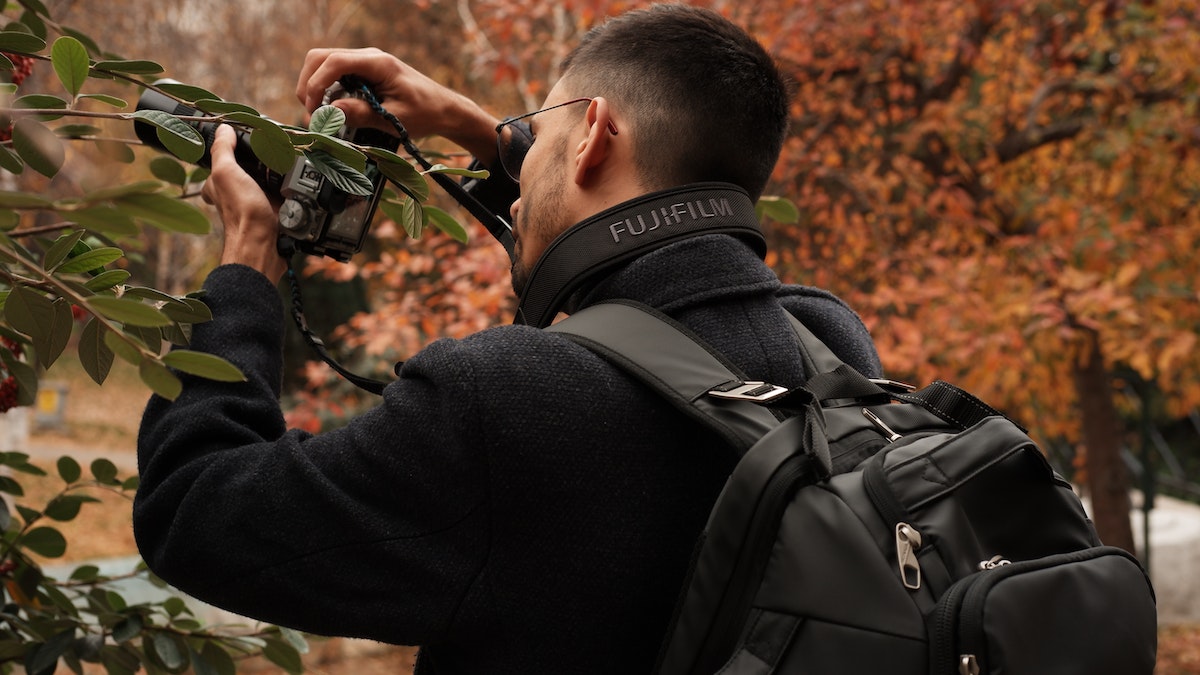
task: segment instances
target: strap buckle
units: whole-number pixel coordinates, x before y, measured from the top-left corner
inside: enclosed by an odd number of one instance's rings
[[[708,390],[707,394],[714,397],[729,400],[751,401],[757,403],[768,403],[782,397],[789,392],[788,388],[759,381],[745,381],[733,380]]]

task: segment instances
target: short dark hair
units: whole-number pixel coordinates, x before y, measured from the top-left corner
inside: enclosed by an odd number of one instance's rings
[[[742,186],[755,200],[760,196],[777,161],[787,128],[789,89],[772,56],[749,34],[711,10],[676,4],[659,4],[615,17],[590,30],[563,62],[564,80],[576,95],[608,98],[635,121],[634,151],[639,180],[650,190],[701,181],[724,181]]]

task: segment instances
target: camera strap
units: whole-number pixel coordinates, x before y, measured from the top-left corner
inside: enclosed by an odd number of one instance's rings
[[[751,198],[741,187],[726,183],[709,182],[692,184],[651,193],[599,213],[569,228],[552,241],[535,265],[521,296],[514,322],[544,328],[582,287],[634,259],[656,249],[693,236],[714,233],[730,234],[748,243],[760,257],[765,256],[766,245]]]
[[[383,381],[365,377],[351,372],[334,359],[326,349],[323,341],[309,328],[304,312],[299,282],[294,265],[296,251],[295,240],[286,236],[282,236],[277,239],[277,251],[287,264],[286,274],[292,294],[292,313],[293,320],[305,341],[321,360],[342,377],[356,386],[370,393],[381,395],[387,383]]]
[[[514,243],[511,224],[490,210],[454,179],[443,173],[430,173],[429,176],[474,217],[481,222],[488,231],[505,249],[511,260],[514,259]],[[402,122],[382,105],[369,86],[357,78],[347,76],[339,80],[345,89],[358,95],[369,104],[374,112],[382,117],[392,125],[406,151],[414,159],[427,171],[433,168],[432,164],[424,157],[412,141]]]

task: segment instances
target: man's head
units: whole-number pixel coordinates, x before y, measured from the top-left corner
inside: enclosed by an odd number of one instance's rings
[[[564,61],[564,83],[574,96],[605,97],[628,122],[637,173],[647,190],[660,189],[701,181],[724,181],[744,187],[755,200],[761,195],[780,152],[788,121],[788,89],[771,56],[749,35],[713,11],[684,5],[664,4],[620,15],[591,30]]]
[[[520,294],[535,262],[554,238],[573,224],[604,209],[647,192],[703,181],[723,181],[743,187],[754,200],[761,195],[778,157],[789,117],[787,88],[770,55],[749,35],[713,11],[681,5],[657,5],[618,16],[591,30],[564,61],[564,75],[547,96],[544,111],[528,117],[535,139],[521,169],[521,199],[512,207],[518,256],[513,269],[514,290]]]

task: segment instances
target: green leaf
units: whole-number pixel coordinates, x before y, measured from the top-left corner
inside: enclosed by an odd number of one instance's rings
[[[13,130],[12,147],[30,168],[47,177],[54,177],[61,168],[65,160],[65,150],[60,139],[49,128],[37,121],[29,118],[24,118],[15,122]]]
[[[465,227],[451,216],[450,214],[439,208],[425,204],[423,208],[427,223],[431,224],[439,230],[445,233],[461,243],[468,243],[469,239],[469,235]]]
[[[84,503],[97,503],[101,500],[85,495],[63,495],[56,496],[46,507],[43,515],[60,522],[68,522],[74,520],[78,515]]]
[[[134,183],[130,183],[97,190],[86,194],[81,201],[87,204],[93,204],[121,198],[129,195],[158,193],[164,185],[157,181],[140,181]]]
[[[161,194],[132,194],[117,198],[114,202],[120,209],[133,216],[147,221],[167,231],[189,234],[207,234],[210,230],[210,224],[205,214],[190,203]]]
[[[307,654],[309,651],[309,646],[302,634],[298,631],[288,628],[280,626],[279,629],[281,637],[294,647],[300,654]]]
[[[82,229],[60,235],[46,252],[43,258],[43,269],[50,270],[62,262],[80,240],[85,233]]]
[[[82,124],[64,124],[53,129],[58,136],[65,138],[80,138],[97,135],[103,131],[98,127],[92,125]]]
[[[156,87],[166,93],[174,96],[190,103],[204,99],[221,100],[219,96],[209,91],[197,86],[175,82],[163,82],[156,85]]]
[[[8,476],[0,475],[0,492],[9,494],[20,497],[25,495],[24,490],[20,483]]]
[[[149,352],[156,354],[162,352],[162,329],[171,327],[170,326],[160,327],[144,327],[127,325],[125,328],[125,333],[142,343]]]
[[[91,564],[85,564],[77,567],[70,575],[70,579],[76,581],[89,581],[96,580],[99,576],[99,567]]]
[[[45,94],[30,94],[16,99],[13,103],[14,108],[33,110],[66,110],[69,106],[68,102],[56,96]],[[35,119],[43,121],[59,120],[63,115],[54,113],[42,113],[37,115]]]
[[[159,140],[168,151],[181,159],[190,163],[195,163],[203,156],[205,147],[203,139],[195,128],[171,114],[160,110],[147,109],[134,112],[130,116],[135,119],[149,123],[157,127],[157,136]]]
[[[133,326],[158,327],[169,325],[172,321],[158,309],[138,301],[129,299],[100,296],[96,296],[86,300],[92,310],[107,318],[122,322]]]
[[[385,202],[380,204],[380,208],[386,216],[402,226],[409,237],[419,239],[423,232],[424,220],[420,205],[410,198],[406,198],[399,203],[393,202]]]
[[[31,54],[37,53],[44,49],[46,45],[45,41],[29,33],[17,31],[4,31],[0,33],[0,50],[11,52]]]
[[[42,368],[49,368],[61,355],[71,337],[71,331],[74,319],[71,314],[71,304],[61,298],[50,300],[43,295],[22,286],[16,286],[8,296],[5,306],[5,315],[13,327],[29,336]]]
[[[38,0],[19,0],[17,1],[28,10],[40,16],[49,18],[50,14],[44,4]]]
[[[215,355],[184,349],[175,349],[163,357],[163,363],[180,371],[217,381],[228,382],[240,382],[247,380],[238,368],[228,361]]]
[[[118,470],[113,462],[104,458],[100,458],[93,461],[90,466],[90,470],[94,478],[101,483],[114,484],[120,484],[117,480]]]
[[[90,61],[85,47],[78,39],[68,36],[62,36],[55,40],[51,50],[51,61],[55,71],[64,87],[74,97],[78,95],[88,76]]]
[[[140,615],[132,614],[114,626],[111,633],[113,640],[119,644],[126,642],[139,635],[144,627],[144,620]]]
[[[31,529],[21,538],[21,543],[29,550],[45,558],[55,558],[60,557],[65,553],[67,546],[66,538],[56,529],[44,526]]]
[[[193,105],[197,110],[214,115],[220,115],[230,113],[245,113],[257,117],[261,117],[261,114],[255,109],[247,105],[240,103],[226,101],[219,99],[201,99],[195,101]]]
[[[0,357],[3,361],[8,373],[16,379],[18,384],[18,405],[31,405],[35,402],[39,381],[36,371],[30,365],[18,360],[7,350],[0,350]]]
[[[252,130],[249,139],[249,143],[255,154],[267,167],[278,173],[284,174],[291,170],[297,157],[296,152],[287,133],[274,124]]]
[[[79,480],[82,474],[81,468],[78,462],[73,458],[69,456],[62,456],[57,461],[57,469],[59,474],[63,481],[69,484],[73,483]]]
[[[35,340],[44,336],[54,327],[55,313],[53,302],[40,293],[22,285],[14,285],[5,304],[4,312],[10,326]]]
[[[141,352],[120,336],[111,331],[106,331],[103,336],[104,345],[108,347],[113,353],[132,365],[140,365],[143,360]]]
[[[345,124],[346,118],[345,113],[341,109],[331,105],[322,105],[313,112],[308,127],[309,130],[315,133],[329,135],[333,135],[342,129]]]
[[[131,273],[126,270],[120,269],[113,269],[104,271],[85,282],[84,286],[89,290],[98,292],[108,290],[126,281],[131,277]]]
[[[62,264],[57,271],[62,274],[75,274],[101,268],[121,258],[124,254],[121,249],[113,247],[100,247],[71,258]]]
[[[18,512],[27,524],[31,523],[40,518],[42,514],[38,511],[25,507],[19,504],[18,503],[15,507]]]
[[[473,178],[482,180],[490,176],[490,172],[486,170],[473,170],[465,168],[459,168],[451,167],[441,164],[435,164],[423,173],[431,174],[435,173]]]
[[[158,395],[169,400],[175,400],[182,391],[182,382],[168,369],[159,362],[147,359],[139,365],[139,374],[142,380]]]
[[[171,672],[180,672],[188,665],[188,656],[186,647],[181,638],[164,632],[155,632],[150,636],[149,645],[143,643],[148,652],[152,652],[166,669]]]
[[[169,157],[161,156],[151,161],[149,167],[153,175],[163,181],[173,185],[182,186],[187,185],[187,171],[184,166],[174,159]]]
[[[203,302],[194,298],[182,298],[176,303],[168,303],[161,308],[164,313],[175,322],[186,324],[204,323],[212,319],[211,309]]]
[[[72,627],[55,635],[44,643],[35,645],[25,657],[25,670],[28,675],[53,675],[59,659],[75,640],[75,629]]]
[[[81,332],[78,348],[79,357],[82,366],[92,380],[98,384],[103,384],[109,374],[114,358],[114,353],[105,342],[104,336],[108,331],[98,319],[92,318]]]
[[[795,204],[789,200],[775,196],[762,196],[755,206],[756,215],[759,220],[768,217],[778,223],[795,223],[799,221],[800,215],[799,211]]]
[[[356,171],[363,172],[367,171],[367,156],[355,146],[338,138],[321,135],[315,135],[310,144],[309,151],[322,151],[342,162]]]
[[[62,212],[63,217],[81,226],[93,231],[110,234],[131,236],[137,234],[139,230],[132,217],[128,214],[112,206],[101,205]]]
[[[89,54],[99,54],[102,50],[90,36],[78,30],[68,26],[60,26],[61,34],[68,35],[77,39],[84,44]]]
[[[24,172],[24,162],[15,154],[6,147],[0,144],[0,168],[14,174],[19,175]]]
[[[77,97],[78,101],[87,100],[94,100],[119,109],[124,109],[128,107],[128,103],[126,100],[113,96],[101,94],[85,94]]]
[[[0,207],[7,208],[47,208],[53,205],[53,202],[42,197],[28,193],[16,192],[8,192],[0,191]]]
[[[193,665],[197,675],[236,675],[237,668],[230,654],[215,640],[210,640],[205,642],[198,658],[193,658]]]
[[[32,11],[26,11],[21,14],[20,23],[32,33],[37,36],[45,40],[48,34],[48,30],[44,21]],[[17,0],[28,7],[28,6],[36,3],[36,0]]]
[[[379,170],[387,178],[413,195],[422,202],[427,200],[429,196],[429,185],[424,176],[406,160],[392,152],[379,148],[366,148],[366,154],[377,162]]]
[[[94,66],[95,69],[100,71],[140,75],[151,75],[164,72],[164,68],[160,65],[152,61],[144,60],[110,60],[106,61],[99,61]]]
[[[367,196],[373,194],[374,186],[369,178],[341,161],[324,152],[319,151],[315,152],[305,152],[306,156],[316,169],[329,179],[334,186],[343,191],[357,196]]]
[[[132,149],[127,143],[121,141],[108,139],[97,139],[92,143],[101,153],[106,158],[116,162],[130,164],[136,159]]]
[[[299,675],[304,672],[300,652],[284,640],[268,638],[263,649],[263,656],[276,665],[282,668],[290,675]]]

